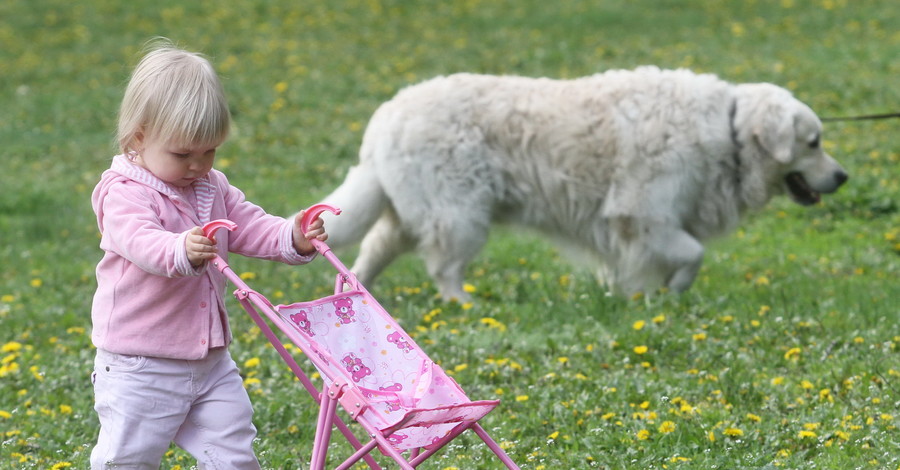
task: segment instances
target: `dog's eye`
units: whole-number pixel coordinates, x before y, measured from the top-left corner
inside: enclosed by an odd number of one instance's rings
[[[818,148],[820,145],[820,136],[816,135],[813,140],[809,142],[810,149],[811,148]]]

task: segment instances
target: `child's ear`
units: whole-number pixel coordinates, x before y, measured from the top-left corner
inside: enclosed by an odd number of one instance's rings
[[[143,147],[144,145],[144,135],[142,131],[139,131],[135,133],[133,140],[134,146],[139,149]]]

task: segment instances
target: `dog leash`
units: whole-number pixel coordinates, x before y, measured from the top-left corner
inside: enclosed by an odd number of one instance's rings
[[[846,121],[873,120],[895,118],[900,118],[900,112],[895,112],[893,113],[875,114],[844,117],[829,117],[821,118],[821,121],[825,122]]]

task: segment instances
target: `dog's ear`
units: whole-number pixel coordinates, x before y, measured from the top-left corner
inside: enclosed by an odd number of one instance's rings
[[[761,147],[767,151],[776,161],[785,164],[790,162],[792,157],[792,149],[795,138],[795,132],[794,128],[795,114],[794,110],[784,106],[770,106],[765,111],[761,121],[757,123],[754,129],[754,136]]]

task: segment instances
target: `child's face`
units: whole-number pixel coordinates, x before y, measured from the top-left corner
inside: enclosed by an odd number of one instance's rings
[[[151,172],[158,178],[176,187],[187,187],[195,180],[206,176],[212,168],[215,157],[216,147],[207,147],[207,146],[187,148],[158,140],[145,139],[142,143],[144,148],[135,159],[135,163]]]

